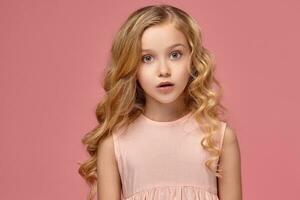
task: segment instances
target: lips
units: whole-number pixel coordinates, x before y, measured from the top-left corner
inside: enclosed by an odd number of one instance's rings
[[[162,84],[161,85],[157,87],[158,91],[165,94],[171,93],[174,89],[174,84],[166,83]]]
[[[175,85],[171,82],[167,81],[163,82],[162,82],[156,87],[162,87],[171,86]]]

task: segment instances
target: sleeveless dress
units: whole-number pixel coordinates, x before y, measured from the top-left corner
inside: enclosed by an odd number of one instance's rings
[[[200,143],[203,135],[197,122],[193,117],[192,113],[190,112],[177,120],[165,122],[155,121],[142,114],[131,124],[125,129],[118,129],[113,133],[114,149],[122,185],[121,200],[215,200],[219,200],[217,193],[217,183],[216,176],[204,165],[204,161],[211,157],[207,151],[203,149]],[[226,126],[226,122],[220,121],[221,125],[220,131],[220,136],[217,141],[221,149]]]

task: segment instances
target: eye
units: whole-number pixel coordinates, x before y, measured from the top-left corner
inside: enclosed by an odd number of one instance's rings
[[[146,55],[142,56],[142,62],[146,63],[151,61],[151,58],[154,58],[150,55]],[[183,53],[181,51],[177,50],[178,51],[173,51],[171,54],[171,56],[174,56],[175,54],[175,59],[177,56],[177,58],[181,57]]]
[[[171,53],[171,55],[175,55],[176,58],[176,55],[179,55],[180,58],[182,54],[182,52],[178,50],[178,51],[175,51]],[[177,57],[178,57],[178,56]]]
[[[145,58],[148,59],[152,57],[150,55],[146,55],[142,57],[142,61],[145,62]]]

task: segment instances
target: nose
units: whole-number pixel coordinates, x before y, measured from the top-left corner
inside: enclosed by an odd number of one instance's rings
[[[171,75],[171,71],[166,61],[162,60],[159,64],[158,69],[159,76],[169,76]]]

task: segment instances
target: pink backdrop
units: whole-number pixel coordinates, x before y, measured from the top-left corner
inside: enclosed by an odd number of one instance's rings
[[[77,172],[78,167],[77,163],[88,157],[80,141],[83,135],[95,126],[96,120],[94,115],[96,104],[102,95],[103,91],[99,83],[111,44],[112,36],[130,13],[137,8],[154,2],[146,1],[132,1],[125,3],[114,1],[79,0],[41,1],[1,0],[0,5],[0,54],[1,120],[0,151],[1,160],[0,167],[0,199],[56,200],[71,199],[84,200],[88,192],[87,186]],[[299,168],[300,159],[299,140],[299,104],[300,100],[299,89],[299,42],[299,16],[300,5],[299,1],[265,1],[259,0],[243,1],[188,1],[164,1],[184,9],[196,18],[202,28],[205,46],[216,55],[217,69],[217,77],[225,88],[224,104],[229,110],[229,120],[239,139],[242,157],[242,175],[244,199],[263,200],[268,199],[277,200],[298,198],[300,177]]]

